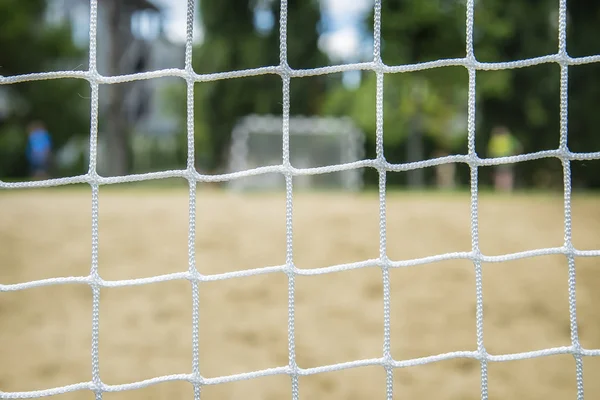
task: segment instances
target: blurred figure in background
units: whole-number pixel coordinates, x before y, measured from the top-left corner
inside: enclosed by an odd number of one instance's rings
[[[52,152],[52,148],[50,135],[42,122],[38,121],[33,121],[28,127],[28,140],[26,153],[30,168],[31,174],[34,179],[44,179],[49,177],[50,164]]]
[[[521,151],[521,145],[505,126],[499,126],[493,129],[488,146],[488,154],[493,158],[514,156]],[[496,191],[500,191],[509,192],[513,190],[514,184],[514,164],[509,163],[495,166],[494,175],[494,185]]]

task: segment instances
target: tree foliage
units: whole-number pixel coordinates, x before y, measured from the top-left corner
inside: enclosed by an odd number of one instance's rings
[[[487,157],[487,144],[491,130],[498,125],[507,126],[524,146],[524,153],[558,148],[560,127],[560,67],[553,63],[508,70],[478,71],[476,75],[476,150],[480,157]],[[413,118],[418,114],[424,122],[422,128],[429,144],[429,158],[436,147],[444,147],[455,153],[466,153],[466,124],[453,124],[457,115],[466,123],[468,78],[465,68],[445,67],[425,71],[386,75],[384,82],[384,132],[385,152],[395,161],[406,161],[404,149]],[[388,0],[382,3],[382,59],[388,65],[402,65],[449,58],[461,58],[466,56],[466,10],[464,1],[438,0],[422,1]],[[507,62],[558,53],[558,1],[542,0],[536,2],[487,0],[475,2],[474,50],[476,59],[483,62]],[[569,146],[572,151],[600,151],[600,136],[595,133],[600,117],[595,111],[600,87],[600,67],[597,63],[584,66],[570,66],[569,71]],[[594,39],[600,32],[597,22],[600,17],[600,3],[591,3],[580,0],[570,0],[568,4],[567,51],[572,56],[586,56],[600,53],[600,47]],[[350,113],[368,135],[371,146],[375,138],[375,76],[371,73],[364,73],[362,86],[356,91],[340,88],[330,96],[327,106],[330,112],[339,114]],[[536,184],[541,174],[550,175],[545,184],[559,185],[562,180],[562,168],[556,158],[517,164],[518,180],[523,184]],[[573,162],[574,182],[589,186],[600,186],[599,174],[587,163]],[[428,87],[427,96],[419,101],[413,87],[424,84]],[[462,127],[458,136],[447,134],[450,127]],[[373,14],[365,18],[365,24],[372,25]],[[482,176],[485,183],[489,170],[484,168]]]
[[[443,67],[423,71],[386,74],[384,80],[384,138],[386,158],[393,163],[407,161],[407,139],[416,128],[423,133],[426,158],[432,157],[436,150],[443,149],[452,153],[465,153],[468,76],[464,67]],[[560,66],[553,63],[506,70],[476,71],[476,153],[486,158],[489,135],[494,126],[503,125],[510,129],[528,152],[558,148],[560,131]],[[221,0],[200,2],[199,16],[205,34],[203,42],[194,48],[193,67],[200,74],[234,71],[280,64],[279,0]],[[74,134],[88,134],[89,89],[83,80],[51,80],[0,86],[0,91],[10,99],[10,112],[0,120],[0,175],[23,175],[26,167],[23,154],[26,124],[32,119],[41,119],[47,124],[57,147]],[[384,0],[382,4],[381,52],[384,63],[394,66],[451,58],[463,58],[466,54],[466,9],[464,0]],[[283,88],[281,76],[273,74],[195,83],[194,88],[194,128],[197,166],[203,170],[216,170],[223,167],[228,157],[230,134],[238,118],[248,114],[281,113]],[[523,1],[477,0],[475,8],[474,49],[476,60],[483,62],[500,62],[520,60],[558,53],[558,2],[554,0]],[[0,0],[0,76],[64,69],[67,61],[74,67],[85,56],[72,44],[69,27],[43,24],[45,0]],[[337,75],[291,79],[292,114],[327,114],[351,116],[367,135],[367,154],[374,157],[376,121],[376,75],[371,71],[365,71],[358,89],[345,88]],[[596,134],[600,119],[596,104],[600,93],[600,63],[569,67],[568,79],[569,101],[568,145],[571,151],[584,152],[600,151],[600,135]],[[327,65],[327,57],[318,50],[320,12],[318,0],[288,0],[287,59],[290,66],[297,69]],[[568,0],[567,52],[574,57],[600,54],[599,33],[600,3]],[[550,178],[544,181],[558,186],[562,180],[562,167],[555,158],[517,164],[518,181],[525,184],[536,184],[541,173],[549,171]],[[181,160],[186,158],[186,89],[179,87],[166,94],[167,105],[181,120]],[[600,177],[593,163],[573,161],[573,185],[600,187]],[[272,15],[273,23],[270,29],[256,29],[255,14],[257,7]],[[365,31],[372,33],[373,13],[364,18]],[[490,168],[482,168],[481,179],[486,181]]]
[[[87,113],[89,109],[89,90],[85,81],[72,79],[60,79],[4,85],[0,86],[1,95],[8,99],[8,113],[0,118],[0,176],[7,177],[23,176],[27,174],[27,167],[24,154],[27,132],[27,124],[34,119],[43,121],[50,131],[55,148],[62,146],[72,135],[89,135],[89,125]],[[0,4],[0,75],[7,76],[64,69],[66,64],[72,68],[79,63],[84,53],[73,44],[70,26],[45,24],[44,18],[46,7],[46,0],[2,0]]]
[[[194,49],[193,67],[197,73],[226,72],[268,66],[276,66],[280,64],[279,43],[279,1],[262,2],[263,12],[270,12],[273,18],[273,26],[267,31],[260,32],[254,24],[254,12],[258,5],[256,1],[217,0],[200,2],[200,16],[205,34],[203,42]],[[197,83],[194,89],[195,148],[198,168],[208,170],[223,168],[227,158],[231,132],[238,119],[249,114],[282,114],[282,79],[277,75],[261,75],[252,77],[237,78]],[[326,58],[318,49],[317,43],[318,39],[317,26],[320,15],[317,1],[289,0],[287,32],[302,32],[301,35],[288,34],[287,61],[293,68],[304,68],[326,64]],[[295,113],[311,115],[320,112],[326,78],[314,80],[313,85],[292,85]],[[181,122],[185,120],[185,99],[180,95],[172,94],[173,103],[179,106]]]

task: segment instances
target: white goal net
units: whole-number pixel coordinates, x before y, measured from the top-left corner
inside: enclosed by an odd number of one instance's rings
[[[567,146],[568,122],[568,66],[600,62],[600,55],[576,58],[568,56],[566,45],[567,0],[560,0],[558,32],[559,46],[556,53],[536,58],[508,62],[484,63],[476,60],[473,48],[474,0],[466,0],[466,57],[408,65],[385,65],[381,57],[381,0],[374,1],[374,42],[373,61],[302,70],[291,69],[287,61],[287,0],[281,0],[280,29],[280,61],[278,65],[246,70],[199,75],[192,69],[192,49],[194,10],[194,0],[188,0],[187,15],[187,38],[184,69],[169,69],[123,76],[102,76],[97,72],[96,45],[98,0],[91,0],[89,71],[43,72],[25,75],[0,77],[0,85],[47,79],[76,78],[88,80],[91,87],[91,122],[89,171],[84,175],[34,182],[0,182],[3,190],[85,183],[91,185],[92,235],[91,268],[86,276],[60,277],[14,284],[0,284],[0,293],[27,289],[40,286],[68,284],[89,285],[93,294],[90,380],[65,386],[26,392],[0,392],[0,399],[33,398],[83,390],[93,391],[98,399],[102,399],[104,393],[138,389],[166,381],[186,381],[194,385],[194,399],[199,400],[204,386],[274,375],[287,375],[291,378],[292,398],[298,400],[302,389],[298,377],[364,366],[380,366],[386,370],[387,400],[394,398],[393,374],[394,368],[403,368],[455,358],[468,358],[479,360],[481,373],[481,399],[488,399],[488,363],[531,358],[560,354],[569,354],[574,357],[578,399],[584,399],[583,370],[583,357],[600,355],[600,349],[584,349],[579,341],[575,289],[575,257],[600,257],[600,250],[578,250],[573,247],[571,227],[571,160],[600,160],[600,153],[573,153]],[[188,280],[192,287],[192,364],[188,374],[160,376],[148,380],[111,386],[101,381],[99,351],[99,313],[101,288],[140,285],[170,280]],[[177,273],[140,279],[110,281],[102,278],[98,266],[98,194],[101,186],[125,182],[161,179],[170,177],[186,178],[189,183],[189,205],[188,270]],[[266,273],[285,273],[288,278],[288,361],[286,365],[242,374],[209,378],[202,376],[199,361],[199,291],[204,282]],[[186,169],[113,177],[101,177],[97,172],[98,90],[101,85],[160,77],[178,77],[187,81],[187,119],[188,149]],[[222,182],[276,172],[284,177],[286,196],[286,260],[285,265],[213,275],[203,275],[198,271],[195,260],[196,188],[198,182]],[[194,83],[253,76],[264,74],[278,74],[283,82],[281,131],[282,161],[276,165],[247,169],[220,175],[199,174],[194,167]],[[381,357],[304,369],[296,363],[295,328],[295,279],[297,275],[316,275],[367,267],[380,268],[382,272],[384,330]],[[293,177],[353,170],[359,168],[375,168],[379,175],[379,258],[316,269],[299,269],[295,267],[292,236],[293,198]],[[482,262],[493,263],[549,254],[563,254],[568,260],[569,280],[564,284],[569,296],[571,345],[513,354],[489,354],[486,349],[483,331],[484,315],[482,281]],[[473,340],[477,350],[434,354],[425,358],[396,360],[391,355],[391,342],[402,338],[391,338],[390,327],[390,269],[426,264],[447,259],[463,259],[472,261],[476,280],[476,336]],[[290,79],[353,70],[371,70],[377,75],[376,108],[376,158],[307,169],[298,168],[292,163],[290,116]],[[564,175],[564,243],[561,247],[538,249],[498,256],[488,256],[481,253],[479,245],[478,214],[478,172],[480,167],[527,161],[542,158],[558,158],[562,163]],[[455,155],[411,163],[393,164],[385,160],[383,142],[383,82],[386,74],[403,73],[447,66],[463,66],[469,73],[468,100],[468,154]],[[386,236],[386,173],[390,171],[405,171],[438,165],[446,163],[465,163],[470,167],[471,189],[471,250],[467,252],[442,254],[421,259],[393,260],[388,259]],[[557,63],[560,67],[560,143],[557,149],[503,158],[480,158],[475,151],[475,78],[478,70],[497,70],[526,67],[544,63]]]
[[[305,170],[312,168],[326,168],[330,166],[357,162],[364,158],[364,135],[349,118],[290,116],[289,121],[289,145],[290,151],[289,160],[292,166]],[[283,140],[282,130],[283,118],[279,116],[265,115],[252,115],[241,119],[233,129],[230,157],[230,172],[234,173],[265,166],[281,165]],[[294,183],[295,189],[325,189],[340,188],[351,191],[356,191],[362,188],[362,169],[349,169],[330,173],[312,174],[308,170],[306,175],[298,176]],[[235,190],[252,189],[285,189],[285,180],[282,174],[265,174],[253,176],[242,180],[233,180],[229,182],[229,187]]]

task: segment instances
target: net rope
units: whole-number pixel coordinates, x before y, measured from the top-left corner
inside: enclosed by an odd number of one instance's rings
[[[571,228],[571,160],[600,160],[600,152],[573,153],[567,147],[568,66],[600,62],[600,55],[572,58],[566,52],[566,0],[559,0],[559,48],[556,54],[509,62],[486,63],[475,60],[473,43],[474,0],[466,1],[466,57],[395,66],[384,65],[381,56],[381,0],[376,0],[374,6],[374,42],[373,61],[308,69],[291,69],[287,61],[287,0],[281,0],[280,19],[280,64],[276,66],[207,74],[195,74],[192,65],[193,28],[195,0],[187,0],[187,28],[184,69],[170,69],[119,76],[102,76],[97,72],[96,49],[98,0],[90,0],[89,71],[62,71],[0,77],[0,85],[48,79],[77,78],[89,80],[91,88],[91,116],[89,170],[85,175],[31,182],[0,182],[0,189],[36,188],[81,183],[90,184],[92,191],[92,255],[90,275],[75,277],[59,277],[15,284],[0,284],[0,293],[50,285],[69,284],[90,285],[93,295],[92,306],[91,381],[41,390],[22,392],[0,392],[0,399],[33,398],[83,390],[94,391],[96,399],[102,399],[104,393],[138,389],[169,381],[188,381],[194,386],[194,399],[199,400],[202,386],[282,374],[291,376],[292,399],[299,399],[298,377],[326,372],[376,365],[385,367],[387,400],[393,399],[393,369],[419,365],[457,358],[469,358],[479,360],[481,367],[481,399],[488,399],[488,363],[518,360],[570,353],[576,362],[577,399],[584,400],[583,371],[583,356],[600,356],[600,349],[584,349],[579,342],[576,310],[575,257],[600,257],[600,250],[578,250],[573,247]],[[98,351],[100,288],[141,285],[172,280],[189,280],[192,286],[192,368],[189,374],[168,375],[126,384],[110,385],[101,381]],[[188,179],[189,185],[188,270],[183,272],[130,280],[103,280],[98,270],[98,195],[100,186],[105,185],[176,177]],[[199,291],[203,282],[222,280],[270,273],[285,273],[288,277],[288,365],[240,374],[210,378],[201,376],[199,358]],[[196,268],[195,245],[196,187],[198,182],[220,182],[266,173],[280,173],[286,177],[286,263],[282,265],[208,275],[201,274]],[[187,82],[187,127],[188,149],[186,169],[111,177],[97,175],[98,97],[99,85],[158,78],[179,77]],[[256,168],[228,174],[208,175],[198,173],[194,166],[194,83],[261,75],[278,74],[283,82],[283,161],[282,165]],[[381,268],[383,285],[384,329],[382,357],[302,369],[296,364],[295,343],[295,276],[309,276],[369,267]],[[327,173],[366,167],[375,168],[379,175],[379,258],[315,269],[297,269],[294,264],[292,240],[293,190],[293,176]],[[497,263],[524,258],[563,254],[568,259],[569,275],[568,279],[571,345],[519,353],[496,355],[489,354],[484,346],[483,317],[482,263]],[[328,74],[351,70],[370,70],[376,72],[376,159],[322,167],[300,169],[292,167],[289,156],[290,78]],[[427,264],[450,259],[470,260],[474,264],[476,289],[476,351],[458,351],[407,360],[394,360],[391,354],[390,311],[390,269]],[[564,185],[564,244],[560,247],[538,249],[496,256],[483,255],[479,248],[478,225],[478,167],[537,160],[542,158],[558,158],[563,165]],[[408,163],[392,164],[385,160],[383,144],[383,84],[385,74],[417,71],[446,66],[464,66],[468,72],[468,153]],[[405,171],[439,165],[446,163],[466,163],[470,166],[471,188],[471,251],[450,253],[409,260],[393,261],[388,258],[386,250],[386,172]],[[560,65],[560,139],[558,149],[498,158],[479,158],[475,150],[475,117],[476,71],[520,68],[555,62]]]

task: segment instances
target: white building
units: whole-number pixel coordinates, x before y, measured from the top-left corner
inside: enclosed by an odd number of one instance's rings
[[[184,68],[185,45],[169,41],[164,33],[164,20],[162,11],[155,3],[148,0],[121,0],[123,5],[124,20],[129,21],[128,26],[123,26],[121,34],[126,40],[126,51],[121,63],[121,74],[126,74],[170,68]],[[160,104],[159,94],[166,84],[173,83],[175,79],[162,78],[135,82],[128,85],[126,102],[129,120],[134,125],[136,133],[154,135],[167,135],[175,130],[175,122],[164,113]],[[89,49],[89,0],[49,0],[48,19],[49,23],[58,23],[69,20],[73,28],[74,42],[83,48]],[[97,69],[100,74],[108,75],[110,45],[107,18],[106,2],[98,1],[97,47]],[[108,86],[101,86],[99,96],[101,112],[107,104],[108,96],[105,96]],[[87,68],[87,60],[82,60],[82,64]]]
[[[125,50],[120,66],[120,75],[171,68],[184,68],[185,48],[184,44],[170,41],[164,31],[165,20],[163,11],[155,2],[148,0],[120,0],[123,14],[122,20],[127,22],[121,29],[120,34],[124,40]],[[135,132],[132,138],[134,146],[148,138],[152,137],[171,143],[178,128],[177,117],[165,111],[163,93],[168,86],[179,83],[183,89],[181,95],[185,95],[185,86],[183,80],[176,78],[159,78],[126,83],[126,96],[124,100],[128,122]],[[90,6],[89,0],[48,0],[47,20],[49,24],[69,22],[72,26],[74,43],[85,49],[89,49]],[[97,40],[97,69],[100,74],[109,76],[109,65],[110,41],[107,6],[105,1],[98,1]],[[66,146],[63,154],[58,156],[65,163],[77,157],[78,149],[87,151],[87,142],[82,143],[81,138]],[[101,85],[99,92],[100,117],[102,117],[108,105],[108,85]],[[85,60],[81,60],[79,69],[88,69],[87,55]],[[99,132],[100,142],[103,133]]]

